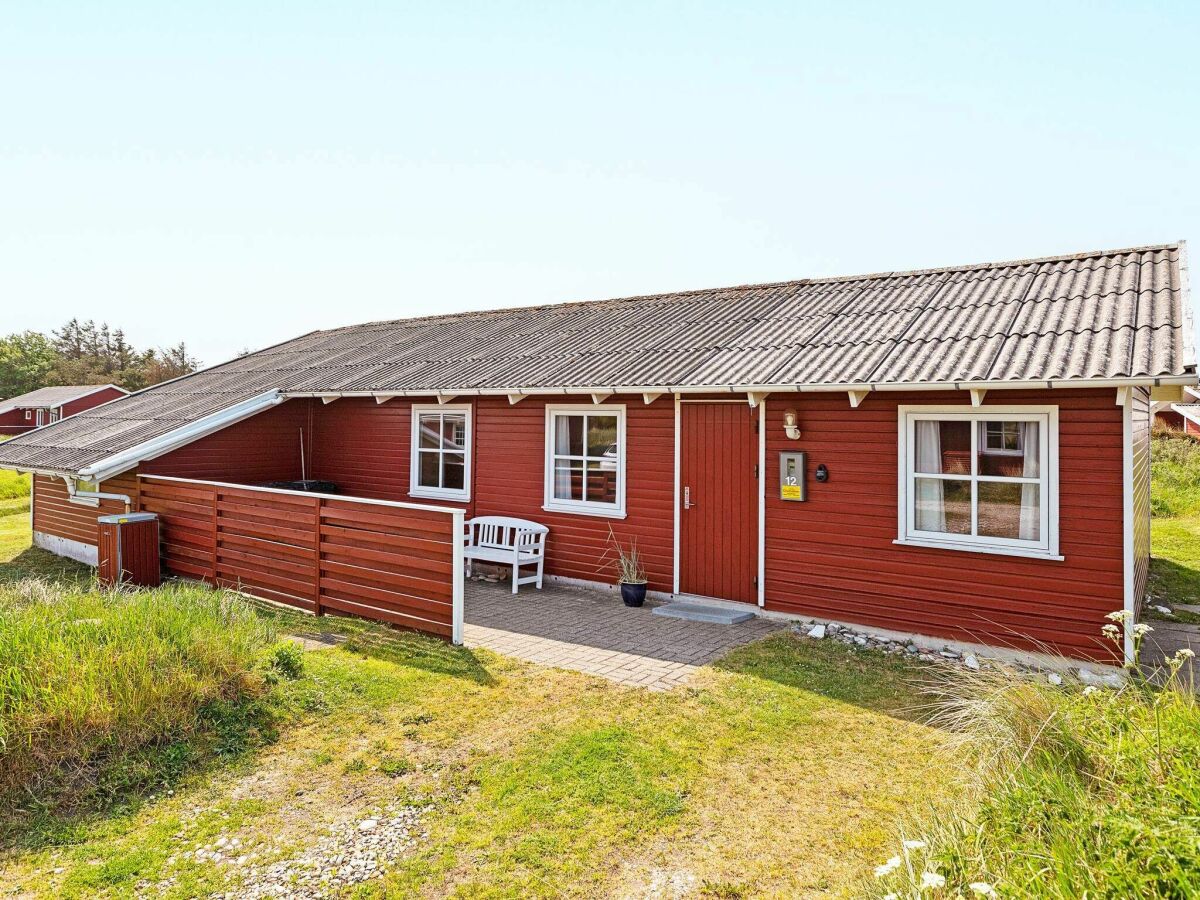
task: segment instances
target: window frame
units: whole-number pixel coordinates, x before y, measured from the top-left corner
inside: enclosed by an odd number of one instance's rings
[[[471,497],[473,461],[473,404],[411,404],[410,462],[410,477],[409,496],[418,498],[469,502]],[[424,486],[419,483],[420,469],[420,416],[433,414],[465,414],[464,488],[458,489]],[[439,449],[435,451],[441,456],[449,451]]]
[[[624,519],[626,515],[626,463],[627,453],[626,406],[622,404],[547,404],[545,408],[544,491],[543,511]],[[617,499],[615,504],[592,501],[563,499],[554,497],[554,470],[556,455],[554,449],[554,421],[556,415],[615,415],[617,419]]]
[[[896,544],[1045,559],[1062,561],[1059,550],[1058,429],[1058,407],[1047,405],[990,405],[982,407],[902,405],[898,407],[898,534]],[[1040,538],[1038,542],[973,534],[957,535],[917,530],[915,526],[915,505],[910,501],[917,476],[969,482],[972,486],[972,531],[977,529],[978,506],[977,485],[982,482],[1039,483],[1041,495]],[[995,453],[981,447],[981,422],[999,420],[1039,422],[1040,477],[1026,481],[1012,477],[978,475],[977,470],[979,452]],[[922,421],[958,420],[971,422],[971,472],[967,477],[914,472],[916,431],[915,422]]]

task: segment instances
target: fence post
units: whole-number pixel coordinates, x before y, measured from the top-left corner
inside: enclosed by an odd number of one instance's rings
[[[322,549],[321,516],[325,500],[318,496],[315,501],[314,544],[315,555],[314,564],[314,612],[317,617],[323,615],[321,600],[321,565]]]
[[[464,511],[456,510],[452,514],[452,644],[457,645],[463,644],[464,612],[464,554],[463,537],[465,524]]]

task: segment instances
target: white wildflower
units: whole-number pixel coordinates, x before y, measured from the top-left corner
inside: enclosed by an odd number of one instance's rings
[[[1089,685],[1084,688],[1082,692],[1083,696],[1089,696],[1094,693],[1099,689],[1094,685]]]
[[[894,856],[885,863],[875,868],[875,876],[879,878],[885,877],[899,868],[901,864],[901,858],[898,856]]]
[[[924,872],[922,876],[921,887],[925,889],[931,888],[936,889],[944,887],[945,883],[945,877],[935,872]]]
[[[1135,637],[1141,637],[1148,633],[1152,632],[1154,629],[1150,626],[1144,623],[1140,623],[1133,626],[1132,633]]]
[[[902,842],[905,850],[915,850],[924,849],[926,846],[925,842],[918,840],[906,840]]]
[[[1125,623],[1130,617],[1130,613],[1126,610],[1117,610],[1106,615],[1107,619],[1113,622]]]
[[[884,896],[883,900],[899,900],[899,895],[893,892],[888,894]]]
[[[1184,660],[1193,659],[1196,654],[1191,648],[1182,648],[1177,650],[1175,655],[1177,659]]]
[[[1118,639],[1120,635],[1120,629],[1115,625],[1110,623],[1103,626],[1101,630],[1104,636],[1114,640]]]
[[[972,882],[969,886],[974,893],[981,896],[990,897],[997,897],[995,889],[991,884],[984,882]]]

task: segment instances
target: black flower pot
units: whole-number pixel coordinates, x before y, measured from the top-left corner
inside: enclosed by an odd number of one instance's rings
[[[641,607],[645,601],[647,588],[646,583],[626,583],[622,582],[620,585],[623,603],[628,607]]]

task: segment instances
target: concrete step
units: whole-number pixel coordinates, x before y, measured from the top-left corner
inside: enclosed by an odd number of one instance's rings
[[[705,604],[681,602],[673,602],[653,608],[653,614],[692,621],[729,625],[736,624],[754,618],[753,612]]]

